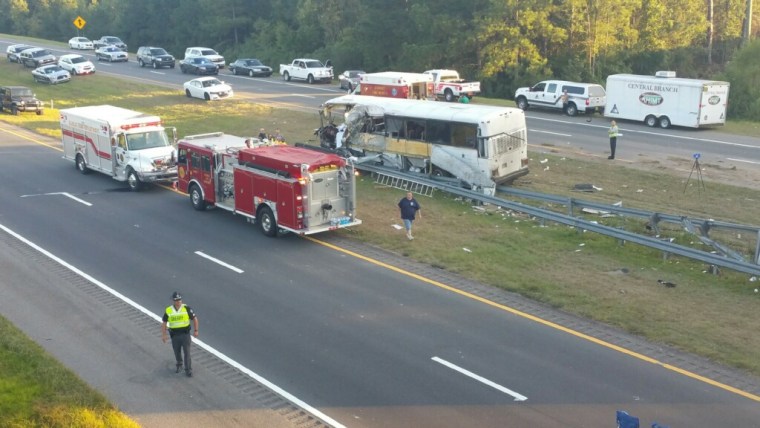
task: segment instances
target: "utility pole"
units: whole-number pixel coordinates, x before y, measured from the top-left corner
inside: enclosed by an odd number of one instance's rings
[[[746,5],[746,11],[745,15],[743,37],[742,43],[745,47],[749,42],[751,37],[752,13],[752,6],[753,0],[747,0]]]

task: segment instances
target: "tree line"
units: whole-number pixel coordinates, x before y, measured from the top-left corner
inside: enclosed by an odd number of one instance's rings
[[[485,95],[510,98],[516,88],[549,78],[604,83],[607,75],[618,73],[652,74],[658,70],[675,70],[680,77],[723,79],[732,82],[730,115],[759,118],[760,107],[750,99],[736,103],[737,92],[749,90],[760,100],[760,85],[746,85],[736,78],[757,78],[757,65],[751,54],[759,49],[750,41],[758,35],[760,13],[752,8],[752,0],[0,0],[0,32],[64,41],[78,34],[91,38],[112,34],[123,38],[133,52],[139,45],[159,45],[181,58],[187,46],[207,46],[219,50],[229,61],[241,57],[257,57],[274,68],[297,57],[329,58],[339,71],[356,68],[368,71],[422,71],[432,68],[452,68],[469,78],[481,80]],[[79,33],[72,21],[79,15],[88,23]],[[755,68],[737,70],[738,66]]]

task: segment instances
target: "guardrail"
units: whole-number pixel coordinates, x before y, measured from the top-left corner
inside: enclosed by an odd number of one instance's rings
[[[573,208],[582,205],[576,200],[568,204],[570,198],[552,195],[542,195],[541,199],[550,202],[566,204],[570,207],[569,214],[562,214],[551,210],[539,208],[523,203],[502,199],[439,182],[434,179],[368,164],[356,164],[356,169],[398,179],[400,183],[413,181],[451,194],[486,203],[502,208],[524,213],[537,218],[594,232],[626,242],[630,242],[656,249],[665,253],[677,255],[756,276],[760,276],[760,265],[743,260],[710,253],[651,237],[641,235],[576,217],[572,214]],[[683,217],[669,215],[628,208],[615,207],[617,212],[629,215],[650,218],[656,217],[660,219],[682,223]],[[756,227],[717,222],[712,220],[702,220],[702,224],[711,225],[703,230],[707,231],[711,227],[728,227],[741,230],[752,231],[760,234],[760,230]],[[583,201],[585,206],[606,210],[611,206],[587,201]],[[522,193],[524,198],[532,195],[537,199],[541,194],[513,189],[512,194]],[[692,220],[692,227],[694,222],[700,223],[700,220]]]

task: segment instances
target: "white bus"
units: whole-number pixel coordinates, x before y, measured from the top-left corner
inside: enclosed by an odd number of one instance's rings
[[[348,149],[362,161],[376,161],[400,170],[437,176],[453,177],[463,182],[466,186],[493,194],[496,184],[503,184],[528,173],[527,134],[524,112],[516,108],[389,98],[358,95],[348,95],[329,100],[320,109],[324,126],[319,131],[321,146],[333,149]]]

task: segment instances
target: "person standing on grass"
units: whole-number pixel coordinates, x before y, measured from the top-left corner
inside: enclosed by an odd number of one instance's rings
[[[619,135],[619,129],[617,125],[615,120],[611,120],[610,127],[608,131],[609,141],[611,154],[607,159],[615,159],[615,155],[617,138]]]
[[[412,225],[417,214],[421,219],[420,205],[413,196],[412,192],[407,192],[406,197],[401,199],[398,204],[400,211],[400,215],[406,230],[406,235],[409,240],[414,239],[412,235]]]
[[[175,356],[177,374],[183,369],[183,353],[184,355],[184,366],[185,372],[188,377],[192,377],[192,372],[190,352],[191,341],[190,332],[191,321],[193,325],[193,335],[197,338],[199,333],[198,328],[199,322],[192,308],[182,303],[182,296],[176,291],[172,294],[173,304],[167,307],[163,316],[162,323],[162,342],[167,343],[167,329],[171,338],[172,346]]]

